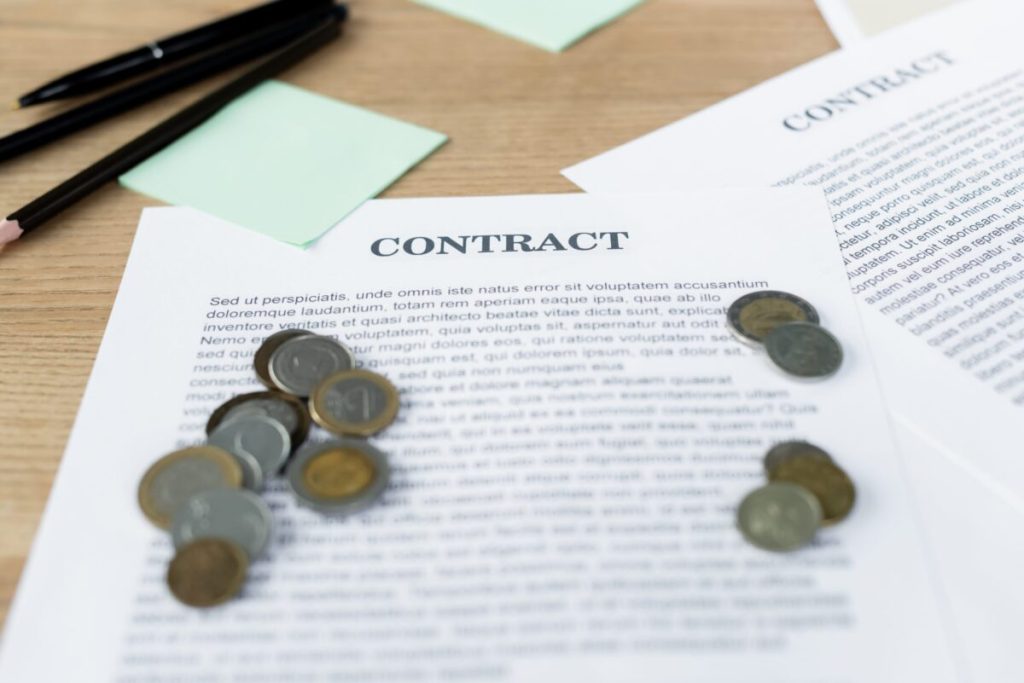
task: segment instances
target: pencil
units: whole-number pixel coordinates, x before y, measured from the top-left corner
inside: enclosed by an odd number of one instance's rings
[[[333,16],[314,29],[268,58],[248,72],[176,114],[13,213],[0,223],[0,247],[32,231],[63,210],[170,144],[208,119],[233,100],[265,80],[274,76],[335,39],[340,33],[339,17]]]
[[[130,85],[103,97],[52,117],[29,127],[0,138],[0,162],[8,160],[55,141],[87,127],[130,110],[164,95],[200,81],[210,76],[279,48],[322,22],[329,13],[344,12],[344,6],[335,7],[328,4],[280,25],[260,31],[225,45],[222,49],[136,84]]]
[[[64,75],[23,95],[14,102],[15,108],[86,94],[176,61],[195,56],[219,45],[272,26],[296,15],[316,8],[327,9],[331,0],[274,0],[269,2],[172,36],[159,39],[141,47],[114,56]]]

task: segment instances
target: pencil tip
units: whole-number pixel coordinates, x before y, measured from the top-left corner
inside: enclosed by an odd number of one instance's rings
[[[5,245],[21,237],[24,231],[20,226],[18,220],[8,220],[0,221],[0,250]]]
[[[21,108],[22,106],[20,101],[19,100],[15,100],[11,102],[10,107],[11,110],[17,110]]]

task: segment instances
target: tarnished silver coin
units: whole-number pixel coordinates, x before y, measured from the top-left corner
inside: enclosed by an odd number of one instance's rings
[[[760,291],[742,296],[731,305],[727,312],[727,327],[741,341],[750,344],[760,344],[772,330],[782,324],[793,322],[807,322],[816,324],[820,322],[819,314],[810,303],[795,295],[780,291]]]
[[[816,324],[795,322],[778,326],[765,338],[764,342],[767,353],[772,362],[786,373],[801,378],[823,378],[835,374],[843,363],[843,353],[841,345],[831,333]]]
[[[374,504],[382,496],[390,478],[390,469],[386,455],[364,441],[356,439],[340,439],[318,444],[309,444],[299,451],[287,468],[287,480],[299,503],[325,514],[348,515],[362,511]]]
[[[812,458],[832,462],[831,456],[824,450],[810,443],[802,441],[789,441],[777,444],[768,451],[764,458],[764,469],[769,476],[783,462],[796,458]]]
[[[290,433],[299,427],[299,418],[292,406],[284,401],[273,398],[259,398],[242,403],[234,407],[225,413],[221,422],[226,423],[242,417],[266,417],[274,420],[279,423]]]
[[[261,383],[271,389],[276,388],[269,374],[269,362],[274,351],[287,340],[302,336],[316,336],[311,332],[300,329],[288,329],[272,334],[265,339],[255,354],[254,359],[254,370]]]
[[[229,451],[232,457],[237,460],[242,469],[243,475],[242,487],[255,492],[261,492],[264,488],[266,478],[273,475],[273,471],[265,474],[263,469],[258,460],[250,453],[246,451],[241,450],[237,451]]]
[[[272,520],[270,509],[260,497],[249,491],[237,489],[217,489],[201,492],[191,497],[173,516],[171,531],[175,547],[179,548],[199,539],[216,538],[232,542],[243,548],[251,560],[261,555],[268,545],[271,536]]]
[[[258,469],[262,472],[260,487],[253,490],[261,490],[263,478],[272,476],[279,471],[286,461],[291,451],[291,440],[288,432],[281,423],[272,418],[260,415],[243,415],[232,420],[223,422],[208,436],[209,444],[222,448],[242,460],[248,455],[257,463]]]
[[[338,435],[369,437],[381,431],[395,421],[400,405],[399,392],[388,379],[379,374],[364,370],[349,370],[333,374],[320,383],[309,399],[309,411],[312,417],[321,427]]]
[[[738,511],[738,527],[747,541],[761,549],[778,552],[794,551],[810,543],[823,520],[823,511],[818,499],[809,491],[796,484],[776,482],[768,484],[749,493],[742,502]]]
[[[311,420],[304,401],[291,395],[278,391],[259,391],[235,396],[218,407],[211,414],[206,426],[207,436],[224,423],[239,417],[254,415],[269,417],[278,421],[289,431],[293,450],[304,441],[310,428]]]
[[[269,364],[269,375],[276,386],[283,391],[298,396],[307,397],[313,392],[317,385],[327,377],[337,372],[353,368],[355,363],[354,355],[348,348],[331,338],[320,336],[299,336],[285,341],[272,353]]]

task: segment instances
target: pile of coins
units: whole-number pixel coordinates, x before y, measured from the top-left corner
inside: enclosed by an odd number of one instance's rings
[[[849,477],[824,450],[810,443],[795,441],[777,444],[764,457],[764,467],[769,483],[749,493],[741,503],[738,513],[738,527],[748,542],[765,550],[780,552],[793,551],[810,544],[819,528],[836,524],[846,518],[854,506],[855,488]]]
[[[836,338],[820,325],[820,317],[812,305],[800,297],[782,291],[761,291],[745,295],[734,302],[727,311],[727,325],[736,337],[745,343],[763,347],[774,364],[789,375],[806,379],[816,379],[831,376],[838,371],[843,361],[842,347]]]
[[[350,515],[366,509],[380,498],[391,476],[387,456],[365,440],[393,423],[399,410],[399,396],[395,387],[383,376],[355,368],[355,357],[347,347],[333,339],[302,330],[286,330],[267,337],[253,359],[256,375],[269,390],[234,397],[213,411],[206,426],[207,443],[169,453],[150,467],[139,484],[138,499],[142,511],[151,522],[170,533],[177,552],[168,567],[167,582],[173,596],[189,606],[206,607],[221,604],[236,595],[243,585],[250,564],[265,551],[271,536],[272,520],[269,508],[259,496],[269,478],[284,473],[288,486],[300,504],[325,514]],[[304,444],[312,422],[337,436],[330,441]]]

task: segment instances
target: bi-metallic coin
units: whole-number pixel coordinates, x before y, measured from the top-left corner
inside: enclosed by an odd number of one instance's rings
[[[727,314],[727,327],[742,341],[749,344],[760,344],[772,330],[782,324],[793,322],[806,322],[816,324],[820,322],[819,315],[812,305],[800,297],[782,291],[759,291],[739,297],[729,308]]]
[[[794,458],[806,458],[819,459],[828,462],[832,462],[831,456],[824,450],[810,443],[802,441],[788,441],[777,444],[770,449],[764,458],[764,469],[769,476],[781,463]]]
[[[220,448],[212,446],[198,446],[176,451],[165,456],[152,465],[144,475],[139,485],[138,498],[140,506],[146,517],[158,527],[167,529],[176,510],[195,494],[207,490],[221,488],[239,488],[243,481],[243,468],[231,454]]]
[[[258,495],[246,490],[219,489],[201,492],[189,499],[174,515],[171,531],[175,547],[180,548],[198,539],[207,538],[225,539],[243,548],[251,561],[263,553],[270,539],[272,522],[271,513],[267,505]]]
[[[246,415],[223,423],[209,435],[208,440],[210,444],[220,447],[241,458],[246,454],[251,455],[257,463],[262,475],[259,487],[246,487],[261,491],[263,478],[272,476],[280,470],[285,463],[291,451],[291,444],[288,432],[282,424],[272,418],[258,415]]]
[[[767,354],[774,364],[785,372],[793,376],[806,379],[816,379],[828,377],[836,373],[842,365],[843,353],[841,345],[831,333],[816,324],[797,322],[778,326],[765,338],[764,343]]]
[[[288,466],[287,477],[289,485],[300,503],[325,514],[348,515],[362,511],[371,506],[381,496],[387,485],[390,477],[390,469],[387,458],[382,452],[362,440],[354,439],[341,439],[307,447],[300,451]]]
[[[742,502],[738,511],[738,526],[744,537],[755,546],[768,551],[785,552],[794,551],[810,543],[822,521],[822,508],[816,497],[803,487],[790,483],[771,483],[749,493]]]
[[[238,593],[245,579],[249,564],[245,551],[236,544],[224,539],[205,538],[179,548],[169,566],[166,579],[170,592],[181,602],[192,607],[210,607],[226,602]]]
[[[399,393],[392,383],[379,374],[363,370],[348,370],[331,375],[318,386],[310,398],[310,413],[315,422],[325,429],[339,435],[369,437],[379,432],[394,421],[399,409]]]
[[[354,355],[347,347],[330,338],[321,336],[301,336],[284,341],[272,354],[269,363],[269,374],[276,387],[295,396],[308,397],[323,380],[334,373],[353,368],[355,363]]]
[[[277,388],[269,374],[269,365],[272,354],[279,346],[290,339],[302,336],[316,336],[311,332],[299,329],[288,329],[272,334],[266,338],[257,351],[254,357],[254,367],[256,375],[262,384],[271,389]]]
[[[770,474],[771,481],[797,484],[812,493],[820,503],[823,513],[823,524],[828,525],[834,524],[847,517],[854,505],[856,494],[854,484],[843,470],[832,462],[813,457],[798,457],[780,463]]]
[[[304,402],[294,396],[277,391],[264,391],[245,394],[234,397],[217,408],[211,415],[205,429],[208,435],[223,423],[242,416],[257,415],[271,418],[282,424],[289,433],[293,451],[307,438],[311,420]]]

